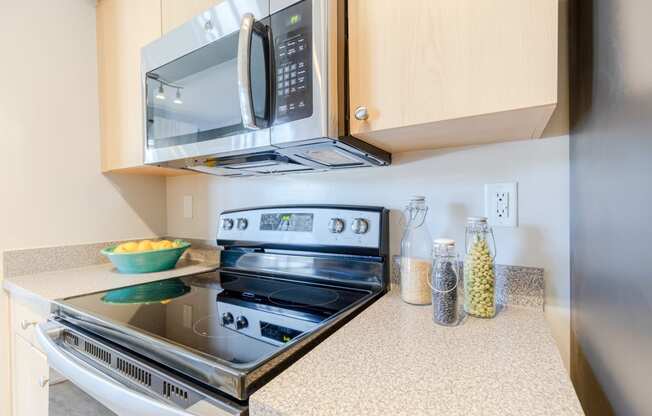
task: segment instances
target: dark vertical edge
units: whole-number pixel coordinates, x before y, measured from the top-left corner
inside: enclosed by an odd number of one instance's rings
[[[349,70],[348,29],[348,0],[337,0],[337,41],[338,67],[337,71],[338,93],[338,137],[342,137],[348,135],[350,131],[349,122]]]
[[[574,248],[577,241],[574,229],[577,223],[577,213],[574,208],[578,185],[575,181],[576,155],[573,137],[582,127],[584,119],[591,111],[592,106],[594,26],[593,0],[569,0],[568,34],[569,38],[568,59],[569,64],[570,112],[570,246],[571,298],[570,353],[571,379],[586,415],[611,416],[614,412],[608,399],[581,347],[579,335],[583,331],[578,316],[579,300],[579,289],[581,285],[581,276],[576,270]]]

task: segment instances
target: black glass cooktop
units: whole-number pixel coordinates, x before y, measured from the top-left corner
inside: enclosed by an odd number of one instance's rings
[[[232,363],[240,364],[253,362],[278,350],[281,346],[262,341],[224,326],[218,304],[223,302],[262,313],[266,322],[275,322],[274,317],[285,316],[303,320],[317,325],[371,294],[367,291],[273,279],[244,274],[217,272],[172,279],[70,298],[58,301],[64,312],[64,318],[91,331],[105,327],[119,328],[124,327],[174,343]],[[100,321],[101,325],[88,323]]]
[[[312,285],[282,280],[264,279],[239,274],[221,273],[221,286],[223,290],[217,294],[217,300],[247,307],[253,307],[257,309],[286,315],[315,322],[320,322],[350,306],[369,294],[369,291],[346,289],[332,286]]]

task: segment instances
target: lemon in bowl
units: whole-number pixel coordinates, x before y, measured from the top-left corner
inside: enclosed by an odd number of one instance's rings
[[[182,254],[190,247],[190,243],[182,240],[173,240],[175,241],[163,240],[156,241],[148,240],[131,241],[110,246],[102,250],[101,253],[106,256],[121,273],[132,274],[157,272],[171,269],[175,267]]]

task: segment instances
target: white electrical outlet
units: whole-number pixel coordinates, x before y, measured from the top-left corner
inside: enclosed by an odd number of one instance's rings
[[[485,184],[485,215],[491,225],[495,226],[514,227],[518,227],[518,209],[517,182],[509,183]]]

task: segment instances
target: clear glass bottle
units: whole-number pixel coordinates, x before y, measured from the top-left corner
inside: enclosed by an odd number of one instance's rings
[[[432,301],[434,313],[433,316],[435,323],[447,326],[453,326],[459,323],[458,285],[459,281],[459,265],[458,258],[455,247],[455,241],[450,239],[435,239],[433,246],[432,283]]]
[[[496,284],[495,273],[495,261],[496,248],[493,232],[487,223],[487,217],[469,217],[467,220],[465,238],[466,253],[464,261],[464,310],[469,315],[482,318],[493,318],[496,313],[496,303],[495,288]]]
[[[431,292],[429,284],[432,262],[432,238],[426,224],[426,219],[428,208],[425,203],[425,196],[414,196],[410,201],[404,212],[405,222],[403,238],[401,242],[400,291],[402,299],[408,303],[418,305],[427,305],[431,303]]]

